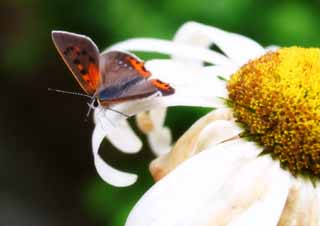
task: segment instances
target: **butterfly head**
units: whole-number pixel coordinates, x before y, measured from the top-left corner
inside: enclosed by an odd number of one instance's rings
[[[87,116],[88,118],[91,112],[91,110],[93,110],[99,107],[100,105],[99,101],[97,97],[93,96],[91,99],[91,101],[87,103],[88,107]]]

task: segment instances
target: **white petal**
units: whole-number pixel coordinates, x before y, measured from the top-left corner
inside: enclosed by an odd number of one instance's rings
[[[238,67],[235,65],[233,65],[233,67],[215,66],[208,66],[203,68],[204,75],[210,75],[220,76],[220,79],[223,78],[226,83],[228,79],[229,81],[230,76],[238,70]]]
[[[142,142],[132,129],[127,121],[123,119],[123,117],[119,113],[108,110],[102,108],[104,107],[100,107],[95,110],[94,114],[95,116],[96,126],[101,126],[105,136],[116,148],[123,152],[128,153],[135,153],[140,150],[142,146]],[[116,120],[119,116],[119,114],[122,119]]]
[[[217,45],[226,55],[230,57],[233,62],[240,66],[247,62],[249,60],[261,56],[265,52],[263,48],[257,43],[251,39],[241,35],[234,33],[227,32],[217,28],[194,22],[187,22],[179,29],[175,36],[175,41],[181,43],[190,44],[203,47],[208,47],[212,44]]]
[[[131,39],[116,44],[104,51],[117,50],[133,51],[152,52],[156,52],[171,55],[175,55],[182,56],[186,58],[199,60],[210,63],[218,65],[230,65],[230,60],[226,57],[219,53],[209,50],[202,48],[195,47],[188,45],[182,44],[164,40],[148,38],[134,38],[136,39]]]
[[[265,178],[262,179],[263,185],[267,191],[263,196],[262,196],[239,217],[233,220],[228,226],[240,226],[244,225],[249,226],[277,226],[282,212],[285,205],[291,183],[289,174],[280,168],[278,162],[275,162],[271,168],[265,174]],[[259,183],[258,179],[253,183]],[[269,155],[262,158],[269,158]]]
[[[137,114],[136,113],[135,118],[137,126],[140,130],[142,132],[145,134],[147,134],[153,130],[154,130],[154,123],[150,117],[150,116],[149,112],[141,112]]]
[[[320,226],[320,200],[318,194],[317,188],[312,185],[311,182],[305,179],[297,178],[293,178],[294,183],[289,192],[289,195],[283,212],[279,221],[278,226],[298,226],[302,225],[315,226]]]
[[[135,183],[138,177],[134,174],[126,173],[127,172],[122,172],[113,168],[109,165],[100,157],[98,153],[100,145],[105,136],[105,132],[100,125],[99,123],[95,128],[93,133],[92,142],[93,154],[95,166],[98,173],[103,180],[111,185],[120,187],[129,186]]]
[[[219,120],[234,121],[232,113],[230,109],[224,108],[226,109],[221,109],[215,110],[207,114],[194,123],[191,128],[186,131],[179,139],[175,144],[169,153],[165,155],[158,158],[151,162],[150,166],[150,170],[153,178],[157,181],[172,171],[178,165],[179,165],[186,160],[201,151],[204,151],[201,149],[209,145],[206,145],[212,143],[216,142],[221,141],[221,136],[223,141],[234,138],[235,133],[233,131],[237,130],[237,128],[233,129],[228,129],[221,135],[217,132],[216,132],[219,136],[217,140],[213,137],[202,136],[200,141],[199,137],[201,133],[208,125],[215,124],[215,121]],[[218,131],[226,127],[227,123],[220,123],[216,126],[212,126],[212,130],[215,129]],[[234,125],[227,126],[228,127],[232,127],[236,125]],[[209,132],[214,134],[214,130]],[[210,142],[212,138],[213,142]]]
[[[170,60],[153,60],[146,62],[146,68],[152,72],[153,76],[172,85],[176,90],[176,95],[185,96],[194,96],[223,97],[227,97],[226,82],[222,80],[217,76],[228,76],[233,68],[226,67],[222,66],[213,66],[207,68],[189,65],[176,61]]]
[[[249,161],[255,158],[260,150],[252,143],[239,140],[232,141],[216,146],[216,148],[202,152],[178,166],[177,168],[153,186],[142,198],[133,209],[128,218],[126,224],[128,226],[185,226],[189,225],[188,216],[193,215],[195,210],[199,209],[220,187],[220,186],[244,164]]]
[[[175,94],[170,96],[162,97],[152,97],[146,98],[139,100],[135,100],[115,106],[113,108],[124,113],[130,116],[134,115],[140,112],[148,111],[154,108],[165,108],[171,106],[191,106],[208,107],[221,108],[225,107],[224,100],[218,97],[210,96],[207,94],[203,94],[199,96],[193,96],[189,93],[187,93],[187,88],[181,91],[183,95],[179,95]],[[190,87],[189,92],[192,92],[192,89]]]
[[[148,141],[151,149],[156,156],[160,156],[165,154],[169,152],[171,149],[171,140],[172,142],[171,132],[169,128],[165,127],[161,128],[159,128],[153,131],[148,134]]]
[[[197,209],[194,218],[192,225],[206,225],[210,226],[221,225],[235,226],[240,225],[252,226],[255,225],[272,226],[278,220],[286,199],[290,182],[289,176],[281,173],[283,172],[276,171],[270,156],[264,156],[249,162],[228,178],[223,186],[220,187],[218,192],[204,202],[204,204],[201,209]],[[277,182],[279,184],[274,184],[273,182]],[[265,216],[261,216],[261,214],[265,214]],[[254,224],[255,222],[259,224]]]
[[[315,215],[313,217],[315,218],[315,222],[316,224],[314,225],[320,225],[320,186],[319,188],[320,184],[318,181],[317,186],[316,192],[317,192],[315,203]]]
[[[150,117],[152,121],[155,129],[148,134],[148,141],[151,149],[156,156],[160,156],[165,154],[169,152],[171,149],[172,138],[170,129],[166,127],[164,127],[163,128],[165,119],[166,113],[166,108],[156,108],[158,109],[151,110],[150,113]]]
[[[207,146],[215,145],[227,140],[235,137],[243,131],[244,130],[237,125],[237,124],[232,121],[222,120],[218,120],[211,123],[203,129],[199,136],[198,140],[197,149],[199,150],[203,150],[207,148],[209,147]]]
[[[162,128],[164,124],[166,115],[166,108],[155,108],[157,109],[152,109],[149,114],[150,114],[150,117],[154,125],[154,128]]]

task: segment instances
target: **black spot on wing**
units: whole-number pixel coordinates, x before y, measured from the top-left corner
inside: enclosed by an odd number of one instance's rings
[[[72,46],[68,46],[70,47],[67,47],[63,53],[65,54],[63,55],[67,55],[74,50],[74,47]]]
[[[86,69],[82,69],[81,71],[80,69],[80,73],[83,75],[87,74],[88,72]]]
[[[79,65],[80,63],[80,61],[77,57],[73,62],[75,65]]]
[[[94,63],[95,63],[95,59],[91,56],[89,56],[89,62]]]

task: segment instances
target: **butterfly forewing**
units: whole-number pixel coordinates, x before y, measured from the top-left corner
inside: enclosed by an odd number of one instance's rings
[[[97,87],[99,87],[101,82],[101,78],[99,70],[99,50],[91,39],[85,36],[67,32],[59,31],[52,31],[52,37],[53,41],[59,53],[75,77],[82,88],[87,94],[92,95],[96,92]]]

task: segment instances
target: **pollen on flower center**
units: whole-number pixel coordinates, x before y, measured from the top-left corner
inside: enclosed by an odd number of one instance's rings
[[[227,85],[229,96],[235,115],[239,122],[245,126],[247,134],[254,138],[257,142],[263,145],[265,153],[269,153],[275,158],[294,175],[301,174],[307,174],[320,179],[320,49],[316,48],[307,48],[292,47],[290,48],[283,48],[275,52],[268,53],[256,60],[252,61],[245,65],[231,77]]]

